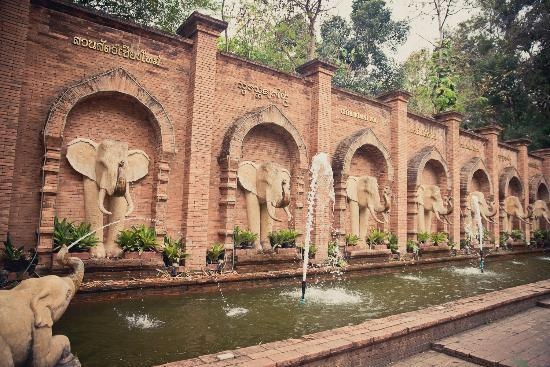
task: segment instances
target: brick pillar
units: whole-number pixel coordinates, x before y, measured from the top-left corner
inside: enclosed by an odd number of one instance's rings
[[[550,182],[550,148],[543,148],[545,149],[541,149],[534,151],[531,152],[543,158],[544,159],[542,163],[541,172],[548,182],[549,180]]]
[[[14,171],[17,136],[18,132],[21,89],[23,75],[25,68],[26,45],[29,17],[29,1],[0,1],[0,47],[0,57],[1,61],[0,74],[0,132],[0,183],[0,235],[5,236],[8,231],[12,192],[12,184]]]
[[[392,185],[392,190],[393,200],[390,215],[390,230],[397,234],[398,239],[399,249],[402,253],[406,253],[407,229],[407,176],[408,154],[408,129],[407,104],[412,94],[402,91],[394,91],[381,96],[378,99],[388,104],[391,108],[391,120],[390,124],[391,128],[391,157],[394,167],[394,181]]]
[[[459,141],[460,125],[464,115],[452,111],[439,114],[434,117],[439,121],[443,123],[447,126],[446,141],[446,158],[451,177],[451,190],[450,194],[453,199],[454,210],[451,215],[452,223],[449,235],[456,244],[460,241],[460,211],[461,207],[460,188],[460,168],[459,163],[460,145]]]
[[[306,77],[312,82],[311,119],[309,132],[310,158],[311,159],[318,153],[323,152],[327,153],[329,162],[331,162],[330,156],[332,141],[330,136],[331,132],[331,83],[336,67],[333,65],[318,59],[314,59],[298,67],[297,71]],[[328,193],[318,189],[316,200],[317,207],[322,210],[315,210],[314,219],[314,227],[312,231],[311,241],[316,244],[318,250],[315,258],[322,261],[328,257],[328,243],[331,239],[332,219],[332,206],[328,205]]]
[[[185,136],[186,141],[185,152],[186,160],[184,170],[184,213],[183,232],[186,239],[186,252],[190,255],[186,260],[186,266],[191,270],[198,270],[204,266],[205,262],[206,250],[210,245],[208,235],[209,192],[211,167],[212,147],[212,112],[216,108],[215,99],[217,40],[220,33],[227,27],[227,23],[195,12],[177,29],[177,34],[193,40],[192,59],[190,70],[190,81],[188,99],[188,118]]]
[[[531,140],[526,138],[520,138],[505,142],[517,148],[518,150],[517,161],[518,167],[517,167],[522,185],[522,198],[520,198],[524,209],[527,213],[527,208],[529,204],[529,187],[528,152],[527,147],[531,144]],[[527,244],[530,240],[530,225],[525,224],[521,222],[519,224],[523,227]]]
[[[492,233],[495,239],[498,244],[500,232],[500,205],[499,180],[498,141],[498,137],[503,128],[495,124],[475,130],[475,131],[488,139],[485,151],[486,151],[486,159],[487,167],[493,187],[493,198],[487,198],[494,200],[497,212],[495,216]]]

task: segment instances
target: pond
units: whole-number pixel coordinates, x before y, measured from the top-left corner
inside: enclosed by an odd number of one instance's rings
[[[221,351],[284,339],[338,327],[360,323],[370,319],[416,310],[465,297],[550,278],[550,256],[518,256],[515,260],[488,261],[483,275],[473,264],[445,265],[439,268],[407,268],[397,273],[362,276],[346,276],[335,273],[332,279],[323,279],[307,289],[305,304],[300,304],[300,281],[296,280],[243,289],[227,289],[217,292],[170,295],[135,295],[130,298],[92,302],[74,302],[54,328],[54,333],[67,335],[71,341],[72,349],[84,366],[149,366]]]

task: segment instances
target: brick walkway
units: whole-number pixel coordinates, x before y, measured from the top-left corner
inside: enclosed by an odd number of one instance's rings
[[[516,315],[502,319],[496,322],[467,331],[438,341],[434,343],[433,350],[416,355],[391,365],[393,367],[461,366],[477,366],[550,367],[550,308],[542,308],[550,305],[550,300],[546,300],[536,307]]]

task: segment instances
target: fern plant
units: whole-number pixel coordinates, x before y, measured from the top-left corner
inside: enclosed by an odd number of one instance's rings
[[[129,229],[120,231],[117,237],[116,241],[125,252],[139,252],[140,254],[145,251],[156,251],[158,247],[156,236],[156,232],[154,228],[142,225],[138,227],[134,226]]]
[[[351,246],[356,246],[358,243],[360,239],[360,237],[354,234],[349,233],[351,234],[346,234],[345,239],[346,245]]]
[[[225,254],[225,245],[221,243],[214,243],[211,247],[207,252],[207,263],[210,264],[217,264],[221,259],[222,261]]]
[[[443,232],[435,232],[430,235],[430,237],[434,244],[437,245],[443,244],[443,243],[448,241],[447,234]]]
[[[387,236],[387,234],[383,231],[376,228],[373,228],[370,233],[367,237],[367,243],[371,246],[378,245],[382,245]]]
[[[169,236],[164,236],[164,242],[163,257],[166,265],[179,264],[181,260],[185,258],[188,254],[184,252],[184,246],[181,238],[178,240],[173,239]]]
[[[417,234],[417,238],[418,242],[423,243],[427,243],[430,238],[430,234],[427,232],[420,232]]]
[[[64,245],[68,246],[73,243],[79,240],[74,246],[69,249],[70,252],[86,252],[92,247],[96,246],[99,241],[95,233],[91,233],[91,224],[82,221],[80,224],[76,225],[72,222],[68,222],[66,218],[64,218],[60,221],[57,217],[54,217],[54,232],[53,236],[54,244],[54,250],[59,250]]]

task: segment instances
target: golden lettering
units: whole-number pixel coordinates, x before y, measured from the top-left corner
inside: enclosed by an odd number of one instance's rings
[[[242,82],[237,82],[237,87],[241,95],[246,95],[247,92],[252,92],[252,93],[256,99],[260,99],[263,97],[270,99],[280,99],[284,107],[289,107],[288,96],[285,91],[278,89],[270,90],[266,88],[261,86],[253,85]]]
[[[374,116],[369,116],[365,114],[354,111],[349,110],[345,108],[341,108],[340,110],[340,114],[369,122],[374,123],[379,123],[378,119]]]
[[[528,162],[528,166],[535,169],[540,170],[540,166],[536,163],[534,163],[530,162],[529,164]]]

